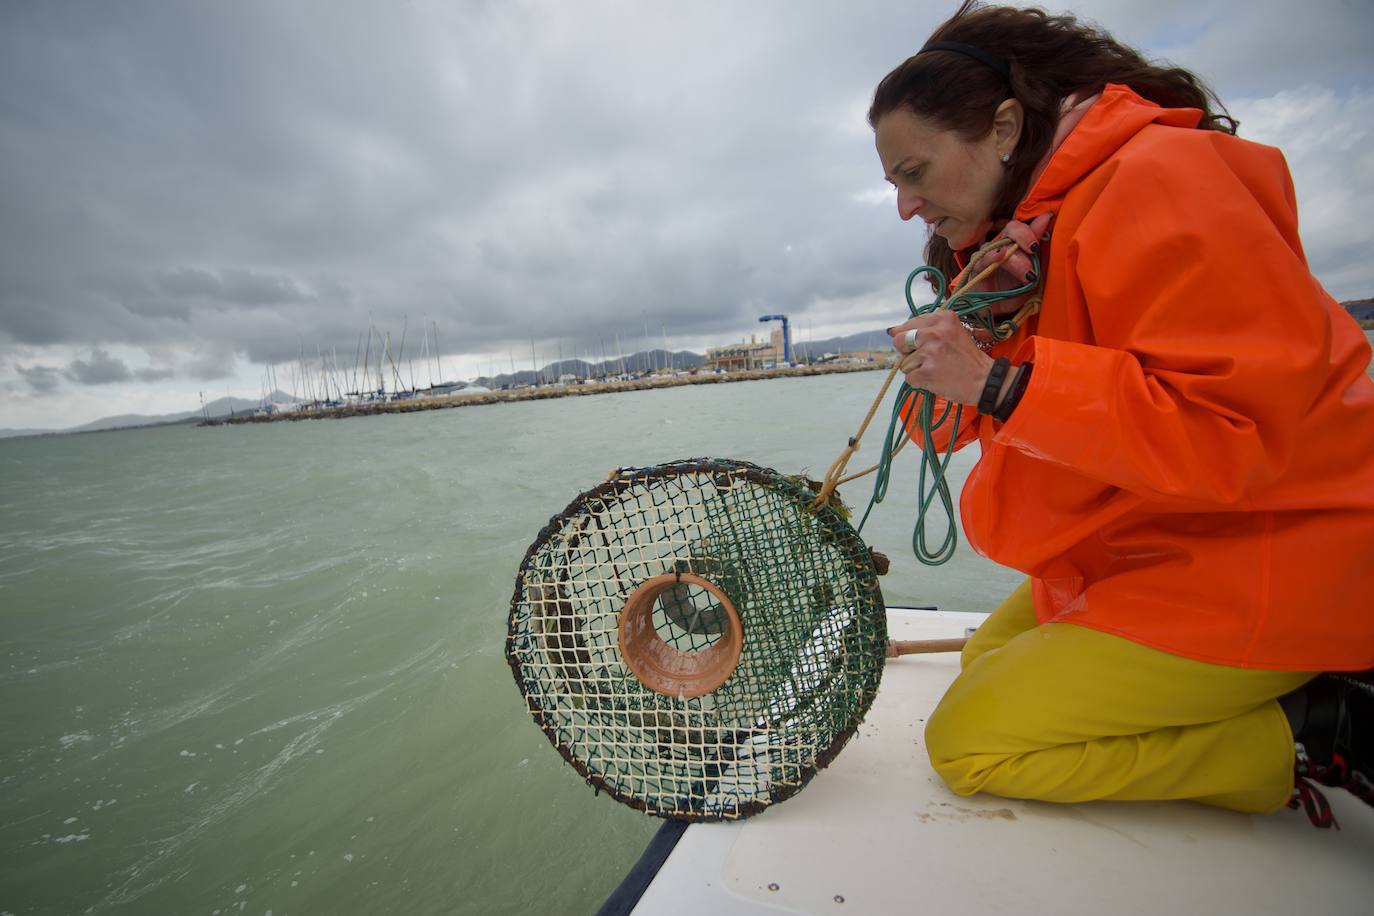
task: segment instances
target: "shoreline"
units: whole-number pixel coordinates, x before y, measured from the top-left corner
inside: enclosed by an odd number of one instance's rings
[[[770,379],[806,377],[890,369],[890,363],[872,363],[794,367],[775,369],[646,378],[629,381],[594,382],[572,385],[556,385],[465,394],[460,393],[435,397],[414,397],[396,401],[352,404],[271,415],[252,415],[201,420],[197,427],[328,419],[342,419],[351,417],[412,412],[567,397],[573,397],[704,384],[720,384]]]

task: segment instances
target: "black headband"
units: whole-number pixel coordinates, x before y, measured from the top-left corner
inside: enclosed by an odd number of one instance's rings
[[[1010,68],[1006,61],[976,47],[959,42],[947,41],[935,41],[928,44],[921,49],[918,54],[934,51],[949,51],[962,54],[975,59],[997,72],[1005,79],[1010,79]]]

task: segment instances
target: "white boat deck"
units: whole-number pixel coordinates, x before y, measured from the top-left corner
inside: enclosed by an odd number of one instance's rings
[[[800,794],[746,821],[689,826],[633,912],[648,915],[793,913],[864,914],[912,913],[1119,914],[1151,913],[1268,914],[1374,912],[1374,811],[1340,790],[1326,790],[1343,830],[1316,830],[1299,811],[1284,811],[1268,817],[1248,816],[1188,803],[1104,803],[1061,805],[951,794],[931,769],[921,744],[924,720],[958,670],[957,654],[909,656],[889,661],[875,703],[850,744]],[[976,614],[889,609],[892,639],[957,637],[984,618]]]

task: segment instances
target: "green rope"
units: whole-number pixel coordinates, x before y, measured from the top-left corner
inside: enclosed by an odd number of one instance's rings
[[[892,456],[906,434],[901,414],[915,415],[922,453],[918,490],[918,505],[912,540],[913,554],[925,565],[940,565],[949,560],[957,544],[954,504],[947,479],[947,470],[954,451],[955,433],[960,427],[964,405],[946,401],[939,415],[935,415],[935,397],[929,390],[914,388],[903,382],[899,388],[877,468],[873,494],[857,529],[861,533],[873,507],[885,498],[890,479]],[[905,285],[906,302],[913,317],[949,307],[970,330],[983,329],[998,341],[1009,338],[1017,329],[1014,320],[994,318],[989,307],[995,303],[1031,293],[1036,285],[1032,282],[1010,290],[957,292],[947,303],[943,297],[948,286],[944,273],[934,267],[925,264],[910,272]],[[946,522],[944,536],[936,549],[932,550],[926,534],[926,516],[937,500],[944,512]],[[914,280],[927,273],[936,280],[937,295],[934,302],[917,307],[912,292]],[[946,448],[942,451],[935,446],[934,434],[951,416],[953,427]],[[1031,254],[1032,268],[1037,277],[1040,271],[1039,257]]]

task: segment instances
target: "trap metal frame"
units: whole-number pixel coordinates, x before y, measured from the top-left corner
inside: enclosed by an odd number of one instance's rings
[[[506,655],[531,716],[562,756],[594,788],[652,815],[686,821],[744,818],[793,795],[834,758],[854,732],[877,692],[888,642],[885,610],[872,555],[835,505],[815,503],[816,483],[741,461],[700,457],[643,468],[624,468],[576,498],[541,531],[521,562],[512,599]]]

